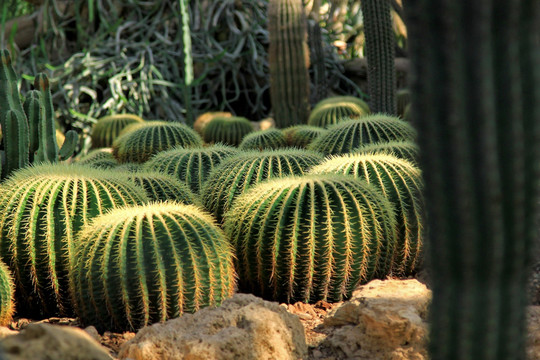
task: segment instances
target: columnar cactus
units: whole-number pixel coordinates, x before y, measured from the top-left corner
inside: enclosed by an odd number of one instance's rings
[[[308,120],[308,125],[314,126],[318,126],[323,128],[327,128],[332,125],[343,121],[359,117],[368,113],[363,108],[354,102],[340,101],[342,102],[329,102],[316,106],[311,113]]]
[[[405,111],[407,107],[410,103],[410,90],[408,89],[401,89],[396,92],[397,109],[397,114],[400,118],[404,119],[405,117]]]
[[[242,140],[244,136],[250,133],[254,130],[249,120],[243,117],[239,117],[233,116],[229,117],[223,116],[217,116],[207,123],[203,130],[203,138],[206,143],[220,143],[233,146],[238,146]]]
[[[133,182],[144,189],[148,197],[152,201],[165,201],[170,200],[185,204],[198,204],[199,200],[186,184],[182,183],[171,175],[149,171],[142,170],[140,171],[128,173],[127,177]]]
[[[401,141],[414,141],[416,137],[416,132],[412,126],[406,122],[398,118],[382,114],[375,114],[352,120],[348,120],[332,126],[327,132],[319,137],[310,144],[308,148],[326,154],[341,154],[348,153],[363,145],[378,142]]]
[[[202,145],[202,140],[196,132],[187,126],[183,124],[160,121],[150,121],[140,125],[138,123],[135,129],[121,135],[113,142],[113,154],[118,161],[122,163],[129,162],[144,163],[153,155],[165,150],[180,146],[181,147],[197,147]]]
[[[389,274],[395,246],[395,226],[392,206],[374,187],[363,181],[342,175],[317,175],[276,179],[257,185],[239,197],[226,217],[225,230],[236,250],[236,268],[238,272],[240,290],[252,292],[267,299],[290,303],[298,301],[313,302],[320,300],[335,302],[348,297],[359,283],[366,282],[375,277],[383,277]]]
[[[81,166],[57,164],[46,164],[19,170],[3,183],[0,195],[0,257],[9,267],[16,281],[17,303],[20,312],[26,312],[34,316],[69,314],[71,306],[69,301],[67,276],[72,258],[75,232],[92,218],[111,208],[131,204],[138,204],[148,201],[144,191],[131,182],[123,175]]]
[[[307,23],[302,0],[270,0],[268,5],[269,55],[270,79],[270,93],[275,122],[278,128],[284,128],[288,126],[306,123],[310,112],[310,80],[308,72],[309,64],[309,52],[307,44]]]
[[[539,241],[540,187],[540,2],[527,0],[497,1],[408,0],[405,7],[410,41],[413,122],[417,127],[424,176],[429,237],[430,272],[433,292],[430,325],[430,358],[440,360],[460,359],[465,360],[526,359],[526,286],[535,246]]]
[[[423,219],[422,180],[420,170],[410,162],[387,154],[347,154],[333,157],[316,166],[310,172],[314,174],[343,174],[350,175],[363,180],[373,185],[391,202],[395,209],[397,241],[392,267],[392,272],[396,275],[409,275],[419,268],[422,261],[423,227]]]
[[[111,147],[114,141],[119,135],[122,130],[128,125],[134,123],[143,123],[144,121],[141,117],[131,114],[117,114],[106,116],[101,118],[93,125],[91,134],[92,144],[93,148]]]
[[[9,270],[7,266],[0,260],[0,326],[7,326],[10,322],[12,320],[12,316],[15,310],[14,295],[14,284]]]
[[[327,97],[327,95],[329,88],[326,73],[325,56],[324,51],[321,27],[318,20],[309,19],[307,23],[308,36],[308,40],[310,55],[311,66],[313,74],[313,91],[311,93],[311,102],[316,103]],[[316,18],[319,17],[317,13]]]
[[[225,212],[229,209],[235,198],[257,183],[273,178],[305,174],[313,166],[322,161],[322,156],[314,152],[296,149],[286,149],[260,152],[254,151],[241,153],[226,160],[211,172],[201,191],[203,206],[213,214],[220,222]]]
[[[393,155],[399,158],[407,160],[414,164],[418,163],[419,149],[418,145],[414,142],[410,141],[391,141],[387,142],[382,142],[372,143],[360,146],[352,151],[353,153],[370,154],[380,154],[384,153]]]
[[[132,331],[152,323],[177,317],[186,312],[192,312],[209,305],[213,306],[232,295],[235,287],[235,275],[232,262],[233,254],[228,240],[211,217],[194,206],[182,205],[171,201],[140,206],[131,206],[114,210],[97,218],[79,233],[76,261],[71,272],[71,280],[77,313],[83,324],[96,326],[100,330]]]
[[[291,147],[305,148],[315,139],[327,131],[327,130],[320,127],[315,126],[303,125],[297,125],[295,126],[289,127],[282,130],[285,137],[288,145]]]
[[[361,6],[364,25],[366,58],[368,63],[368,84],[370,99],[370,108],[375,113],[384,113],[396,115],[396,74],[394,62],[395,52],[395,38],[392,23],[390,1],[372,0],[361,0]]]
[[[242,141],[239,145],[239,149],[244,150],[265,150],[282,148],[287,147],[287,145],[285,137],[281,131],[277,129],[268,129],[254,132],[249,134],[244,137]]]
[[[202,148],[185,149],[179,148],[159,153],[145,164],[145,168],[149,170],[163,172],[173,176],[183,183],[187,184],[193,192],[198,194],[211,171],[225,159],[238,153],[237,149],[232,147],[217,144],[213,146]]]

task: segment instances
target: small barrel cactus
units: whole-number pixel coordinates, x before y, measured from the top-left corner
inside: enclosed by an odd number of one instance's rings
[[[187,149],[179,148],[170,150],[160,153],[155,156],[145,164],[145,168],[150,170],[162,172],[172,175],[190,187],[193,192],[199,193],[203,183],[207,178],[210,172],[226,158],[238,153],[237,149],[232,147],[218,144],[211,147]]]
[[[14,285],[12,277],[10,272],[7,266],[0,260],[0,326],[7,326],[10,322],[12,320],[12,316],[15,310],[14,295]]]
[[[113,115],[107,116],[101,118],[93,125],[91,134],[92,144],[92,148],[111,147],[113,142],[119,135],[122,130],[128,125],[134,123],[143,123],[144,121],[141,117],[131,114],[117,114]]]
[[[380,142],[363,145],[353,150],[352,153],[369,154],[380,154],[384,153],[393,155],[399,158],[404,159],[412,163],[416,164],[418,161],[419,149],[418,145],[414,142],[410,141],[391,141],[387,142]]]
[[[363,145],[378,142],[385,142],[399,140],[410,141],[414,141],[416,137],[416,131],[410,124],[398,118],[382,114],[376,114],[342,122],[333,126],[324,134],[315,140],[307,148],[327,155],[332,154],[341,154],[348,153]]]
[[[313,166],[323,161],[321,154],[309,151],[297,149],[284,149],[286,150],[252,151],[239,154],[226,160],[212,171],[204,185],[201,193],[203,206],[212,213],[221,221],[224,213],[229,209],[234,199],[239,195],[255,184],[271,178],[284,177],[290,175],[301,175],[305,173]]]
[[[383,277],[389,274],[395,246],[395,223],[392,206],[375,187],[363,181],[344,175],[317,175],[276,179],[257,185],[238,198],[230,212],[226,215],[225,230],[236,250],[236,268],[238,272],[240,290],[251,292],[264,298],[287,303],[295,302],[340,301],[349,296],[358,284],[377,277]]]
[[[92,218],[111,208],[132,204],[139,204],[149,201],[144,191],[131,182],[122,174],[80,165],[46,164],[19,170],[3,183],[0,195],[0,255],[9,267],[16,281],[16,297],[19,311],[34,316],[69,314],[71,306],[69,299],[67,276],[72,258],[75,233]]]
[[[315,139],[327,131],[327,130],[320,127],[315,126],[303,125],[296,125],[283,129],[282,131],[286,139],[287,143],[290,147],[305,148]]]
[[[177,317],[186,312],[193,312],[205,306],[213,306],[232,295],[235,285],[232,248],[222,231],[216,225],[211,217],[195,206],[167,202],[153,203],[143,206],[130,206],[112,211],[97,218],[79,233],[76,261],[71,274],[72,291],[76,306],[76,311],[83,324],[96,326],[99,330],[111,330],[122,331],[138,329],[152,323]]]
[[[76,162],[81,165],[88,165],[96,161],[108,160],[116,162],[112,154],[112,149],[110,148],[98,148],[100,149],[96,149],[92,150],[85,155],[79,158]]]
[[[343,174],[350,175],[363,180],[373,185],[394,205],[396,220],[397,245],[392,268],[393,273],[397,275],[408,275],[417,270],[421,262],[423,223],[422,219],[423,209],[421,172],[418,168],[408,161],[386,154],[347,154],[331,158],[313,168],[311,174]]]
[[[243,117],[238,117],[234,116],[230,117],[218,116],[208,122],[203,131],[203,138],[206,143],[221,143],[233,146],[238,146],[242,140],[244,136],[254,131],[251,121]]]
[[[254,132],[249,134],[245,136],[239,146],[239,149],[246,150],[265,150],[282,148],[287,147],[287,145],[285,137],[281,131],[277,129],[268,129]]]
[[[206,112],[198,116],[195,121],[193,125],[194,130],[202,136],[203,135],[203,131],[207,124],[216,117],[232,117],[233,115],[229,112],[215,111],[217,112]]]
[[[129,162],[144,163],[153,155],[162,151],[177,147],[197,147],[202,145],[202,140],[196,132],[187,126],[183,124],[160,121],[153,121],[137,127],[133,130],[123,134],[116,139],[113,144],[113,154],[118,161],[122,163]]]
[[[354,102],[340,101],[342,102],[328,102],[321,105],[317,105],[312,111],[308,120],[308,125],[326,128],[334,124],[340,123],[340,122],[365,115],[368,113],[364,108]]]
[[[186,184],[179,181],[171,175],[150,171],[140,171],[127,173],[127,177],[136,184],[144,189],[149,199],[153,201],[164,201],[171,200],[186,204],[198,204],[199,200]]]
[[[325,105],[330,104],[334,104],[346,102],[349,103],[354,103],[364,109],[365,113],[369,113],[370,111],[369,105],[366,102],[359,98],[352,96],[334,96],[323,99],[316,104],[316,107]]]

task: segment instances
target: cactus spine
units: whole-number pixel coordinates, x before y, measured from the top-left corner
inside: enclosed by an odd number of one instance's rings
[[[310,110],[310,81],[308,72],[309,64],[309,52],[307,44],[307,25],[302,0],[270,0],[268,6],[268,18],[269,40],[270,94],[276,127],[281,128],[298,124],[305,124],[308,118]]]
[[[379,142],[363,145],[353,150],[354,153],[369,154],[390,154],[399,158],[404,159],[414,164],[418,164],[419,149],[418,145],[414,142],[410,141],[387,141],[389,142],[382,141],[384,142]]]
[[[540,21],[540,1],[502,1],[482,0],[471,2],[459,2],[448,0],[410,0],[405,7],[410,38],[410,52],[413,75],[412,92],[413,122],[417,125],[422,167],[424,171],[429,232],[429,248],[433,293],[431,309],[430,357],[434,359],[481,359],[485,360],[526,359],[526,285],[533,252],[533,244],[538,241],[540,158]]]
[[[238,198],[233,207],[226,217],[225,230],[236,249],[240,289],[249,291],[268,299],[289,302],[341,301],[350,295],[359,282],[365,282],[375,277],[389,274],[395,243],[393,207],[375,188],[363,181],[344,175],[317,175],[276,179],[257,185]]]
[[[12,316],[15,310],[14,295],[14,284],[9,270],[7,266],[0,260],[0,326],[7,326],[10,322],[12,320]]]
[[[68,294],[67,276],[72,258],[75,233],[92,218],[113,207],[146,202],[147,198],[143,190],[138,188],[124,176],[82,166],[58,164],[44,164],[17,171],[3,183],[0,195],[0,208],[3,209],[0,215],[0,256],[10,268],[16,281],[17,291],[17,303],[20,311],[29,313],[34,316],[69,314],[71,307]]]
[[[313,141],[321,135],[327,131],[327,130],[319,127],[306,125],[298,125],[289,127],[282,130],[287,142],[290,147],[305,148]]]
[[[235,285],[235,276],[232,260],[233,256],[231,247],[227,239],[211,217],[197,208],[172,202],[165,202],[117,209],[97,218],[80,232],[76,262],[70,275],[77,313],[84,324],[94,325],[100,330],[116,330],[123,331],[137,329],[155,322],[177,317],[186,312],[193,312],[205,306],[215,305],[232,295]]]
[[[364,25],[366,55],[368,63],[368,82],[370,101],[370,107],[373,113],[385,113],[396,116],[396,75],[394,62],[395,50],[395,39],[392,25],[390,1],[384,0],[362,0],[361,3]]]
[[[206,143],[214,144],[215,143],[221,143],[233,146],[238,146],[241,142],[244,136],[252,132],[253,132],[253,127],[248,119],[243,117],[227,116],[216,116],[206,124],[203,130],[203,138]]]
[[[135,123],[142,123],[145,121],[138,116],[131,114],[116,114],[107,116],[101,118],[93,125],[91,135],[93,148],[111,147],[114,141],[120,134],[120,133],[127,125]]]
[[[170,200],[185,204],[198,204],[199,200],[186,184],[179,181],[171,175],[142,170],[137,172],[128,173],[127,177],[133,182],[144,189],[148,197],[152,201],[165,201]]]

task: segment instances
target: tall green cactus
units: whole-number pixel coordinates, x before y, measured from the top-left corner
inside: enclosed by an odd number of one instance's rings
[[[302,0],[270,0],[268,6],[269,52],[270,82],[270,94],[276,127],[283,128],[293,125],[306,123],[310,112],[310,80],[308,72],[309,64],[309,52],[307,44],[307,23]]]
[[[526,287],[533,246],[538,240],[540,153],[540,2],[532,0],[498,1],[408,0],[405,7],[409,32],[412,70],[412,121],[417,127],[425,185],[429,238],[430,270],[433,293],[430,321],[430,356],[434,359],[488,360],[525,359],[526,340],[525,307],[527,303]]]
[[[96,326],[100,330],[114,330],[123,331],[137,329],[155,322],[177,317],[186,312],[193,312],[205,306],[216,305],[233,294],[235,286],[235,275],[232,262],[233,256],[231,245],[210,216],[196,207],[170,202],[149,204],[145,206],[130,206],[115,210],[97,218],[80,232],[78,240],[77,260],[70,275],[77,313],[83,324]]]
[[[72,259],[75,233],[92,218],[112,208],[130,204],[140,204],[148,200],[143,190],[128,180],[125,175],[81,166],[58,164],[42,164],[17,171],[3,183],[0,194],[0,256],[10,268],[16,281],[17,306],[20,312],[35,316],[70,314],[71,304],[68,294],[68,284],[67,279]]]
[[[361,6],[364,24],[365,42],[365,49],[368,65],[368,84],[370,100],[370,107],[373,113],[386,113],[392,115],[396,115],[396,74],[394,62],[395,50],[395,38],[392,25],[391,10],[390,0],[361,0]]]
[[[363,181],[344,175],[314,175],[270,180],[254,187],[239,197],[226,217],[225,230],[236,250],[236,267],[239,274],[240,290],[252,292],[267,299],[288,302],[340,301],[349,296],[360,282],[366,282],[375,277],[383,277],[389,274],[395,246],[395,225],[392,205],[375,188]]]

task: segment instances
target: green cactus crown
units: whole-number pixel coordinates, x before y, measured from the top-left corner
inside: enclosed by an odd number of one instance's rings
[[[239,146],[239,149],[246,150],[265,150],[282,148],[287,147],[287,145],[285,137],[281,131],[277,129],[268,129],[254,132],[249,134],[245,136]]]
[[[233,146],[238,146],[242,140],[244,136],[252,132],[253,132],[253,127],[248,119],[242,117],[230,116],[232,117],[218,116],[208,122],[203,131],[203,138],[206,143],[221,143]]]
[[[120,133],[127,125],[135,123],[143,123],[144,121],[141,117],[131,114],[116,114],[107,116],[101,118],[93,125],[91,135],[93,148],[111,147],[114,140],[118,137]]]

